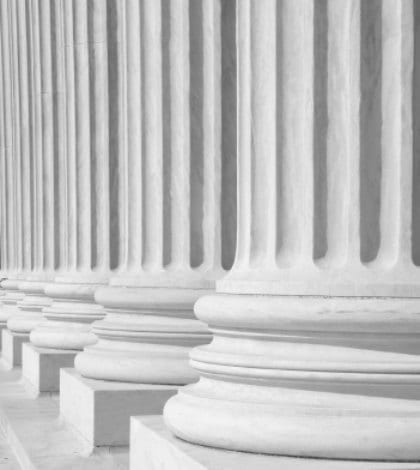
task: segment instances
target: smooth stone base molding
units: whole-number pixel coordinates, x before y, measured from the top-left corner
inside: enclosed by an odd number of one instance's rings
[[[60,385],[60,368],[73,367],[75,358],[77,351],[72,351],[38,348],[30,343],[22,344],[22,376],[35,391],[38,394],[44,392],[58,392]]]
[[[193,347],[210,342],[211,336],[206,325],[195,318],[193,308],[196,299],[210,291],[206,289],[174,288],[107,287],[96,290],[95,300],[106,308],[107,313],[106,318],[93,324],[92,330],[99,340],[96,344],[86,347],[83,352],[77,355],[74,366],[83,376],[95,379],[110,380],[143,384],[182,385],[198,380],[197,372],[190,367],[188,354]]]
[[[28,280],[19,283],[19,290],[24,293],[24,297],[20,300],[16,302],[16,311],[11,315],[7,321],[7,328],[14,333],[24,336],[25,334],[27,337],[27,341],[29,341],[29,335],[31,331],[45,320],[42,314],[43,308],[48,306],[51,304],[51,300],[44,295],[44,289],[46,285],[45,281]]]
[[[161,416],[144,416],[140,417],[132,417],[130,427],[130,470],[269,470],[412,470],[419,470],[419,464],[403,462],[382,462],[378,466],[378,462],[346,460],[331,460],[264,455],[230,451],[191,444],[173,436],[165,426]]]
[[[3,329],[1,333],[2,333],[2,357],[6,363],[8,367],[13,367],[20,366],[22,362],[22,345],[30,340],[27,334],[14,333],[7,329]]]
[[[51,305],[43,309],[43,315],[48,321],[44,322],[33,330],[30,335],[31,342],[38,347],[68,350],[82,350],[85,346],[96,343],[96,337],[91,331],[91,322],[104,318],[105,312],[102,306],[95,304],[94,297],[95,289],[107,282],[107,277],[103,275],[85,274],[81,273],[78,275],[74,273],[73,275],[56,277],[53,283],[49,283],[45,288],[45,294],[53,300]]]
[[[234,295],[221,294],[200,298],[195,307],[196,315],[208,324],[215,337],[211,344],[195,348],[191,353],[191,364],[202,376],[198,383],[182,388],[165,406],[164,414],[167,425],[177,436],[193,443],[233,450],[306,457],[402,461],[420,461],[420,301],[416,299],[382,298],[294,297]]]
[[[15,315],[18,311],[17,302],[24,298],[24,293],[20,291],[18,287],[22,280],[14,279],[6,279],[1,281],[2,292],[3,294],[0,298],[0,327],[4,328],[7,324],[7,322],[11,316]]]
[[[60,378],[60,412],[63,419],[68,424],[92,446],[116,446],[127,445],[129,441],[129,424],[131,415],[161,414],[166,401],[177,392],[178,388],[174,386],[148,385],[115,382],[87,379],[81,376],[73,369],[61,369]]]

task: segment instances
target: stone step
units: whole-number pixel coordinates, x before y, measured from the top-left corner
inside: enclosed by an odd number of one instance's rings
[[[24,470],[128,470],[128,447],[91,447],[64,424],[59,415],[59,400],[57,394],[44,394],[37,398],[28,390],[20,376],[20,371],[16,370],[8,371],[0,364],[0,432]]]
[[[409,463],[338,460],[331,460],[274,456],[224,450],[195,445],[174,437],[165,426],[162,415],[131,417],[130,454],[130,470],[285,470],[420,470],[420,463]]]
[[[18,470],[21,468],[13,452],[4,435],[0,434],[0,470]]]

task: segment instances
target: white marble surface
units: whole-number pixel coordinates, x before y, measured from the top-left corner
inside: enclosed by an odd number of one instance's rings
[[[128,445],[129,439],[129,426],[130,416],[135,415],[161,414],[165,403],[169,397],[174,395],[179,387],[168,385],[153,385],[89,379],[81,376],[75,369],[65,368],[60,370],[60,414],[67,424],[85,439],[91,446],[115,446]]]
[[[131,422],[130,451],[130,470],[268,470],[420,470],[420,463],[397,463],[358,461],[348,461],[298,458],[262,455],[222,450],[203,446],[195,445],[174,437],[165,426],[161,416],[145,416],[143,417],[132,417]]]
[[[21,470],[21,466],[20,466],[5,437],[0,434],[0,470]]]
[[[418,59],[414,43],[418,38],[418,2],[391,0],[375,3],[356,0],[312,1],[245,0],[237,2],[238,90],[238,223],[236,259],[230,272],[216,283],[216,295],[200,297],[194,311],[214,335],[211,343],[191,350],[191,364],[200,374],[200,381],[182,388],[165,406],[164,415],[167,425],[179,437],[197,444],[250,452],[304,457],[420,461],[420,269],[414,255],[418,241],[413,235],[418,155],[413,155],[413,97],[418,89],[412,78]],[[324,113],[324,127],[319,130],[319,115]],[[319,82],[324,85],[323,96],[318,96]],[[315,141],[325,144],[321,154]]]
[[[28,392],[19,377],[19,370],[7,372],[0,366],[0,430],[5,436],[25,469],[38,470],[73,470],[77,469],[94,470],[126,470],[128,466],[128,450],[124,448],[109,449],[111,448],[93,449],[88,446],[67,428],[59,418],[59,405],[57,396],[48,394],[42,396],[36,399]]]

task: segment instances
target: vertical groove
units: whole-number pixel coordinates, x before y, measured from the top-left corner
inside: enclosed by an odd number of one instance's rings
[[[77,216],[77,264],[79,269],[84,270],[91,269],[92,237],[91,163],[92,157],[91,153],[90,118],[90,107],[91,103],[89,71],[88,32],[88,3],[84,0],[74,0],[74,24],[75,76],[75,100],[76,114],[75,118],[76,128],[76,166],[77,204],[76,208]]]
[[[171,179],[170,183],[171,193],[171,262],[176,266],[188,266],[189,260],[189,235],[190,229],[189,212],[189,204],[190,196],[189,185],[190,165],[195,165],[192,160],[190,164],[190,131],[189,98],[190,91],[189,80],[189,0],[170,0],[170,56],[171,126]],[[196,181],[192,181],[193,186]]]
[[[236,26],[236,0],[221,0],[221,9],[216,13],[221,16],[219,19],[221,40],[215,35],[214,53],[216,62],[221,59],[221,75],[220,79],[221,93],[217,98],[216,106],[221,105],[221,149],[221,193],[218,202],[221,212],[221,258],[222,266],[226,271],[231,268],[235,254],[237,221],[237,95],[236,91],[237,75]],[[218,125],[215,118],[215,125]]]
[[[420,2],[413,2],[414,11],[413,14],[415,23],[414,28],[414,52],[413,93],[413,182],[413,193],[412,208],[413,212],[412,245],[412,254],[413,262],[416,266],[420,266],[420,184],[417,183],[420,181]]]
[[[60,175],[59,170],[61,156],[62,136],[61,132],[60,99],[58,76],[58,72],[59,62],[56,56],[56,52],[59,45],[59,29],[56,21],[58,13],[56,0],[50,0],[49,8],[50,16],[49,20],[50,24],[50,35],[51,79],[51,109],[53,124],[52,141],[53,154],[51,164],[53,187],[51,191],[51,210],[53,221],[53,250],[52,269],[57,269],[61,261],[61,225],[62,227],[61,218],[62,214],[60,204],[60,183],[59,179]]]
[[[116,269],[120,262],[120,224],[119,211],[120,203],[119,176],[121,172],[119,154],[125,151],[124,142],[121,135],[124,131],[122,125],[127,125],[121,121],[123,113],[121,108],[122,86],[122,63],[124,59],[120,45],[124,13],[123,4],[120,0],[107,0],[106,25],[105,37],[106,45],[105,60],[107,68],[107,80],[108,90],[103,99],[107,101],[107,135],[106,139],[109,143],[108,162],[105,158],[107,183],[104,188],[107,203],[105,205],[106,212],[103,216],[104,232],[104,237],[103,241],[107,255],[102,260],[103,269]]]
[[[143,264],[146,269],[162,265],[163,226],[162,179],[162,69],[161,42],[161,0],[143,0],[143,11],[142,28],[144,32],[142,49],[144,69],[143,81],[144,85],[144,99],[143,103],[144,115],[143,129],[144,143],[144,155],[142,176],[143,198]]]
[[[54,0],[54,10],[55,46],[54,54],[55,70],[55,95],[56,151],[57,155],[55,169],[55,174],[54,178],[56,182],[54,199],[55,203],[55,222],[59,229],[55,229],[59,251],[59,255],[56,260],[55,267],[62,268],[68,266],[68,246],[69,240],[67,222],[68,218],[67,173],[68,169],[66,159],[66,146],[67,142],[66,127],[66,106],[65,57],[66,50],[65,46],[63,8],[62,0]]]
[[[91,20],[91,24],[88,31],[89,49],[91,107],[90,112],[91,134],[91,182],[91,234],[92,238],[91,261],[91,266],[96,268],[103,269],[109,266],[110,235],[109,230],[109,152],[113,153],[117,151],[114,138],[110,147],[109,134],[108,103],[109,94],[108,83],[108,67],[107,32],[111,38],[112,54],[115,49],[115,25],[110,25],[112,30],[107,30],[107,0],[92,0],[88,9]],[[117,103],[111,103],[115,109],[117,109]],[[118,78],[113,71],[112,79]],[[109,17],[109,22],[116,19],[114,14],[114,18]],[[118,70],[114,63],[114,71]]]
[[[67,268],[71,271],[76,269],[78,260],[77,249],[78,225],[76,167],[77,163],[76,154],[76,105],[75,70],[74,66],[75,62],[74,29],[74,4],[73,0],[62,0],[64,9],[65,53],[65,71],[66,93],[66,145],[67,187],[68,209],[66,222],[68,234],[68,252],[67,256],[68,262]]]
[[[313,255],[313,177],[313,116],[314,108],[313,85],[313,70],[314,64],[313,49],[314,21],[313,2],[309,0],[301,2],[287,0],[283,2],[281,31],[282,51],[282,97],[280,98],[283,108],[281,115],[282,125],[281,140],[281,181],[276,181],[281,189],[281,213],[277,217],[282,217],[281,226],[281,247],[278,253],[278,263],[285,266],[294,261],[311,262]]]
[[[162,122],[162,126],[163,178],[163,263],[165,267],[170,265],[172,258],[172,221],[171,186],[172,164],[172,121],[173,111],[171,105],[172,96],[171,77],[171,13],[171,0],[162,0],[162,9],[161,13],[162,23],[162,107],[163,111]]]
[[[376,258],[379,247],[380,239],[379,214],[380,210],[381,151],[381,107],[382,103],[381,90],[382,83],[381,16],[382,0],[362,0],[361,5],[361,39],[360,72],[361,99],[360,112],[360,244],[361,258],[362,262],[370,262]]]
[[[14,243],[16,244],[16,258],[17,266],[20,271],[23,267],[23,242],[22,191],[22,160],[20,136],[20,108],[19,75],[18,41],[17,28],[16,1],[9,2],[9,15],[8,20],[10,25],[11,67],[11,75],[12,105],[13,109],[12,118],[12,143],[13,161],[15,169],[13,182],[15,193],[15,202],[14,219],[16,230]]]
[[[276,202],[276,179],[275,172],[277,155],[276,154],[276,0],[263,0],[257,3],[251,1],[251,74],[251,84],[252,88],[251,99],[251,133],[252,137],[251,146],[253,155],[251,161],[252,168],[251,173],[252,177],[251,186],[252,199],[251,214],[252,221],[251,258],[251,264],[255,267],[268,263],[274,263],[276,244],[275,218]]]
[[[8,247],[7,222],[7,202],[6,179],[6,143],[5,128],[6,124],[4,88],[4,80],[3,75],[4,71],[3,58],[3,39],[1,33],[2,24],[1,11],[0,9],[0,195],[1,199],[0,204],[1,209],[0,218],[0,238],[1,250],[1,270],[10,270],[10,264],[7,247]]]
[[[11,87],[10,52],[9,35],[8,4],[7,0],[0,2],[1,22],[2,46],[3,58],[2,69],[3,73],[4,95],[5,134],[5,144],[7,192],[8,218],[7,223],[8,237],[9,269],[13,270],[17,270],[15,246],[15,224],[14,220],[15,216],[14,204],[15,204],[13,177],[12,131]]]
[[[30,36],[31,59],[31,82],[32,108],[31,112],[32,128],[32,142],[31,157],[33,161],[33,171],[34,177],[33,188],[34,210],[34,268],[40,271],[43,267],[44,251],[44,216],[43,209],[44,205],[43,196],[43,186],[42,182],[43,178],[42,139],[42,107],[40,59],[40,34],[38,10],[38,0],[30,0],[29,7],[29,22],[31,26]]]
[[[192,1],[190,4],[189,14],[190,28],[190,51],[189,55],[190,65],[190,113],[191,119],[190,140],[190,153],[193,158],[190,163],[190,207],[189,211],[190,227],[190,263],[191,267],[196,268],[202,264],[204,255],[203,248],[203,220],[204,184],[203,125],[203,33],[202,25],[203,9],[203,2],[198,2]]]
[[[408,262],[411,258],[412,188],[412,109],[413,35],[413,5],[411,0],[401,2],[394,0],[383,0],[382,5],[382,31],[383,45],[382,76],[382,159],[381,204],[380,220],[381,240],[378,261],[393,263],[399,261]]]
[[[359,185],[359,106],[360,99],[359,82],[360,26],[360,0],[329,0],[328,7],[329,24],[328,45],[328,110],[329,122],[327,148],[328,206],[328,252],[324,262],[339,265],[350,259],[354,262],[360,261],[360,246],[359,223],[360,216]]]
[[[128,240],[127,257],[129,269],[140,269],[142,258],[142,178],[141,170],[142,166],[142,120],[141,89],[142,85],[141,50],[142,46],[141,39],[142,34],[141,23],[141,8],[138,0],[129,0],[126,4],[127,35],[126,42],[127,60],[126,65],[127,87],[125,98],[127,111],[127,125],[126,129],[127,155],[126,167],[127,189],[127,232]]]
[[[19,60],[19,82],[20,104],[20,128],[19,130],[21,142],[22,168],[22,189],[23,205],[22,209],[23,231],[23,266],[26,271],[32,269],[32,247],[31,230],[32,226],[31,219],[31,183],[30,144],[30,124],[28,78],[28,60],[26,30],[26,12],[24,0],[19,0],[16,2],[18,27],[17,29]]]
[[[221,165],[222,161],[221,150],[221,127],[222,123],[221,104],[221,17],[221,5],[220,0],[203,0],[202,6],[203,54],[203,172],[204,176],[203,183],[203,262],[204,266],[213,266],[219,269],[221,262]]]
[[[53,98],[52,66],[50,0],[43,0],[38,3],[39,9],[40,44],[41,56],[41,81],[42,125],[43,147],[42,153],[43,169],[43,179],[42,179],[44,207],[44,251],[43,268],[47,270],[54,270],[56,249],[55,242],[54,197],[55,193],[54,168],[55,151],[54,146],[54,131]]]
[[[314,237],[313,256],[314,260],[318,260],[322,258],[326,255],[328,249],[327,238],[327,193],[328,189],[327,170],[327,134],[328,130],[327,87],[328,66],[327,62],[328,40],[328,0],[318,0],[314,5],[314,71],[313,82],[314,92],[314,129],[313,133],[314,165],[314,214],[313,225]]]
[[[117,173],[113,175],[110,168],[110,206],[113,202],[112,193],[116,190],[115,198],[117,199],[117,213],[119,231],[118,242],[118,269],[129,270],[128,261],[128,255],[130,239],[129,219],[130,189],[129,184],[128,161],[128,153],[129,141],[128,137],[129,115],[128,107],[129,73],[128,69],[130,57],[129,45],[131,40],[130,22],[131,16],[135,17],[133,21],[139,18],[138,13],[135,8],[136,2],[129,1],[125,2],[120,0],[117,5],[118,13],[117,25],[118,31],[117,36],[118,70],[118,126],[115,130],[118,140],[118,155],[114,156],[118,159],[117,166]],[[113,222],[110,218],[110,244],[112,239],[113,227]],[[114,254],[110,251],[110,265],[113,265]],[[112,139],[112,133],[110,129],[110,139]],[[133,139],[137,138],[133,135]]]
[[[250,37],[251,17],[251,0],[244,0],[238,5],[237,16],[238,60],[238,156],[241,164],[238,167],[238,218],[237,222],[239,234],[235,259],[235,265],[238,269],[249,264],[249,260],[251,237],[251,196],[249,191],[251,174],[251,156],[250,152],[251,148],[251,65],[250,61],[251,49]]]

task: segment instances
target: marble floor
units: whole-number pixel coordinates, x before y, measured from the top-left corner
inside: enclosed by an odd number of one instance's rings
[[[13,452],[4,435],[0,434],[0,470],[17,470],[21,468]]]
[[[59,418],[59,405],[58,394],[46,394],[36,397],[20,377],[20,368],[8,372],[0,360],[0,435],[4,441],[0,440],[0,469],[13,469],[17,468],[47,470],[124,470],[128,469],[128,448],[91,448]]]

